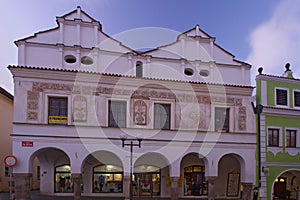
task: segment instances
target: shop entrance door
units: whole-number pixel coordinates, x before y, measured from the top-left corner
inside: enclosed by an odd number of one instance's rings
[[[160,196],[160,173],[156,172],[152,173],[136,173],[134,174],[133,193],[134,196]]]

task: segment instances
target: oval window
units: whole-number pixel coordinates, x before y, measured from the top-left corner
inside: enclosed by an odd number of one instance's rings
[[[89,65],[93,64],[93,59],[92,58],[87,56],[83,56],[81,59],[81,63],[85,65]]]
[[[201,70],[199,74],[204,77],[208,77],[209,75],[209,71],[207,70]]]
[[[192,76],[194,74],[194,70],[190,68],[185,68],[184,73],[184,74],[188,76]]]
[[[76,61],[76,57],[72,55],[66,55],[64,58],[65,62],[70,63],[75,63]]]

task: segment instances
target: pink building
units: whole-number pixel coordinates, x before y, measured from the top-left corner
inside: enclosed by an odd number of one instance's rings
[[[140,197],[176,199],[183,198],[240,198],[242,194],[248,200],[251,196],[252,187],[255,183],[255,118],[250,105],[253,87],[250,86],[250,65],[234,59],[234,56],[215,43],[215,38],[206,33],[197,26],[179,35],[173,43],[144,52],[139,52],[131,49],[103,32],[101,24],[79,8],[63,16],[56,18],[57,27],[37,33],[30,37],[15,41],[18,48],[18,65],[8,67],[14,77],[15,93],[13,140],[13,153],[20,161],[14,169],[17,199],[30,199],[28,180],[36,170],[32,168],[35,157],[40,161],[40,192],[49,195],[73,195],[76,200],[81,196],[122,197],[129,200],[131,196]],[[133,157],[130,153],[131,141],[133,145]],[[141,147],[136,146],[142,138]],[[125,137],[125,144],[122,148],[122,141]]]

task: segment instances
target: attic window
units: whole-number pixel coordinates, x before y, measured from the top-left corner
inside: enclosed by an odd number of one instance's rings
[[[201,70],[199,74],[204,77],[208,77],[209,75],[209,71],[207,70]]]
[[[184,74],[188,76],[192,76],[194,74],[194,70],[190,68],[185,68],[184,73]]]
[[[64,58],[65,62],[70,63],[71,64],[76,62],[76,57],[72,55],[66,55]]]
[[[93,63],[93,59],[92,58],[87,56],[83,56],[81,59],[81,63],[85,65],[92,65]]]

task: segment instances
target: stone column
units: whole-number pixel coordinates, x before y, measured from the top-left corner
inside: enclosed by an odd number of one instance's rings
[[[171,183],[171,200],[178,200],[178,192],[179,188],[178,186],[178,182],[180,178],[178,177],[170,177]]]
[[[124,200],[130,200],[130,175],[128,174],[129,175],[124,175],[123,186],[123,191],[125,198]]]
[[[217,176],[210,176],[206,177],[206,178],[208,182],[208,200],[214,200],[215,198],[215,187],[214,189],[215,185],[215,181],[217,178]]]
[[[81,196],[81,174],[77,173],[72,173],[71,176],[72,176],[73,184],[74,200],[80,200]]]
[[[253,184],[251,183],[241,183],[242,185],[243,190],[242,193],[242,200],[251,200],[252,198],[252,192]]]
[[[32,174],[30,173],[14,173],[15,189],[15,199],[20,200],[31,200],[30,189],[30,179],[32,176]]]

